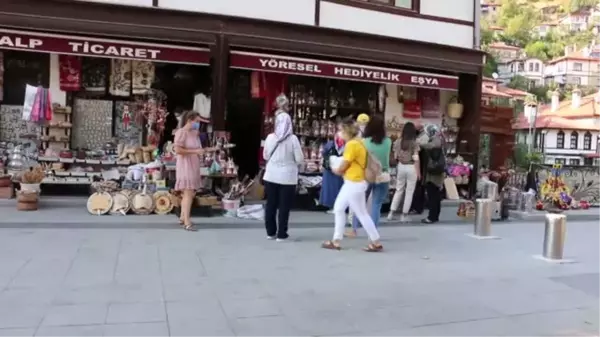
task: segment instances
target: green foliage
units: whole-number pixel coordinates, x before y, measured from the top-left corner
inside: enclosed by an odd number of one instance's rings
[[[519,168],[527,169],[533,164],[539,164],[543,162],[543,157],[541,153],[537,151],[533,151],[530,153],[528,153],[528,145],[524,143],[519,143],[515,145],[513,150],[514,160],[514,164]]]
[[[493,56],[488,54],[486,57],[486,63],[483,70],[483,76],[488,77],[492,77],[494,73],[498,73],[498,66],[497,62]]]
[[[510,88],[526,91],[531,87],[530,82],[530,80],[523,76],[517,75],[513,77],[507,85]]]
[[[569,7],[570,12],[576,12],[582,9],[589,8],[594,6],[598,4],[598,0],[570,0]]]
[[[505,29],[502,37],[503,41],[509,44],[524,47],[532,40],[533,36],[532,32],[540,21],[539,11],[534,8],[531,3],[520,3],[516,0],[503,0],[501,3],[502,5],[498,14],[498,24]]]

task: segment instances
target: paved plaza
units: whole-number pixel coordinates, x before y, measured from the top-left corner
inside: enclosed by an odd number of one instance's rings
[[[318,249],[321,240],[329,238],[333,230],[322,228],[292,229],[293,241],[280,243],[265,240],[263,231],[258,229],[206,229],[191,233],[177,229],[39,228],[0,228],[0,335],[27,336],[74,336],[123,335],[127,336],[256,335],[333,336],[337,335],[428,336],[538,336],[546,335],[598,336],[599,231],[597,222],[568,223],[566,257],[576,259],[578,263],[558,265],[534,259],[532,255],[541,254],[543,223],[512,223],[493,226],[494,234],[501,236],[501,240],[476,240],[464,235],[472,228],[464,225],[415,226],[383,229],[385,252],[372,254],[362,252],[363,239],[345,240],[345,250],[338,252]]]

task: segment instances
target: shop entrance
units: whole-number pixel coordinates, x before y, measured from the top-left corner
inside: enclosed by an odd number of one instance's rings
[[[37,42],[33,44],[19,43],[5,44],[1,50],[3,68],[7,69],[7,76],[3,76],[6,95],[2,101],[0,115],[14,117],[0,119],[0,136],[2,152],[10,152],[16,146],[28,143],[30,160],[17,167],[18,161],[8,162],[8,170],[22,170],[35,165],[34,156],[47,173],[42,183],[42,192],[48,194],[88,194],[90,184],[99,179],[123,179],[135,164],[145,165],[154,161],[157,150],[166,164],[173,159],[170,148],[177,122],[176,114],[188,110],[196,110],[210,122],[210,101],[212,82],[209,50],[204,48],[59,35],[22,31],[0,30],[0,35],[6,39]],[[134,184],[123,188],[138,188],[135,179]],[[27,71],[18,72],[21,67]]]

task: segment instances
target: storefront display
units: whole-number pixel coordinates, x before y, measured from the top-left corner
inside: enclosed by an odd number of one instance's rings
[[[7,101],[1,101],[0,111],[12,111],[0,114],[0,139],[13,145],[27,143],[27,134],[34,133],[42,151],[35,154],[48,171],[41,189],[54,184],[90,184],[99,178],[116,177],[123,191],[147,187],[147,194],[165,192],[174,178],[174,159],[171,140],[177,124],[176,116],[188,110],[197,110],[210,125],[203,125],[203,146],[219,143],[212,131],[235,130],[235,148],[204,157],[201,174],[206,178],[206,189],[199,194],[204,198],[212,197],[225,185],[224,193],[238,174],[254,176],[261,164],[261,142],[272,129],[273,101],[280,93],[286,93],[290,100],[295,132],[302,144],[306,161],[301,168],[299,191],[313,199],[320,186],[323,144],[335,134],[337,122],[343,118],[354,118],[361,113],[384,115],[391,136],[396,138],[407,120],[418,124],[434,123],[440,126],[447,141],[447,153],[453,158],[460,154],[467,161],[476,163],[479,134],[478,109],[482,52],[398,39],[369,37],[351,32],[312,27],[292,27],[278,23],[248,19],[250,23],[234,18],[123,6],[119,8],[119,15],[113,15],[113,4],[24,0],[21,4],[10,3],[0,15],[4,22],[0,28],[0,52],[4,58],[0,65],[5,73],[2,93]],[[29,123],[22,121],[25,84],[46,88],[59,106],[55,109],[50,123]],[[156,162],[161,163],[162,178],[143,183],[143,175],[153,176],[145,167],[141,176],[126,178],[129,173]],[[111,193],[113,201],[108,213],[118,214],[133,206]],[[15,60],[11,53],[46,55],[46,59],[36,57],[25,62]],[[19,122],[15,132],[3,125],[14,114]],[[184,29],[177,22],[187,22]],[[95,24],[101,17],[103,24]]]

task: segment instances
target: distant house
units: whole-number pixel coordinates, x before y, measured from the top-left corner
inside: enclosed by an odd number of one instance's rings
[[[481,14],[482,18],[486,18],[492,22],[497,18],[500,7],[501,7],[500,0],[495,1],[491,0],[482,0],[481,5]]]
[[[571,32],[587,30],[590,16],[590,12],[586,10],[582,10],[580,11],[568,14],[560,19],[559,18],[558,24],[564,29]]]
[[[587,47],[579,51],[574,51],[574,47],[565,47],[565,56],[554,59],[547,63],[544,72],[545,84],[549,85],[554,83],[562,85],[567,84],[573,85],[594,86],[600,88],[600,58],[597,56],[600,55],[600,50],[596,47]]]
[[[544,63],[542,60],[535,58],[518,58],[504,63],[498,64],[498,71],[499,79],[504,83],[508,83],[514,76],[521,76],[526,78],[529,80],[532,87],[544,85]]]
[[[582,98],[580,90],[574,90],[572,100],[560,102],[558,91],[553,94],[551,106],[540,107],[536,118],[532,118],[530,123],[524,115],[519,116],[513,126],[516,131],[517,142],[528,144],[534,140],[535,147],[544,153],[544,163],[549,164],[559,163],[569,165],[598,165],[600,134],[600,93]],[[530,126],[535,128],[534,136],[530,138],[529,133]]]
[[[496,80],[492,78],[484,77],[482,81],[482,105],[493,105],[514,106],[518,101],[522,102],[530,94],[524,91],[505,87],[500,80]]]
[[[555,31],[559,23],[555,22],[547,22],[539,25],[535,27],[535,29],[537,33],[540,37],[544,37],[551,32]]]
[[[505,63],[513,60],[518,58],[522,54],[521,48],[513,46],[508,45],[503,42],[496,42],[488,45],[489,52],[496,58],[497,62],[501,63]]]

